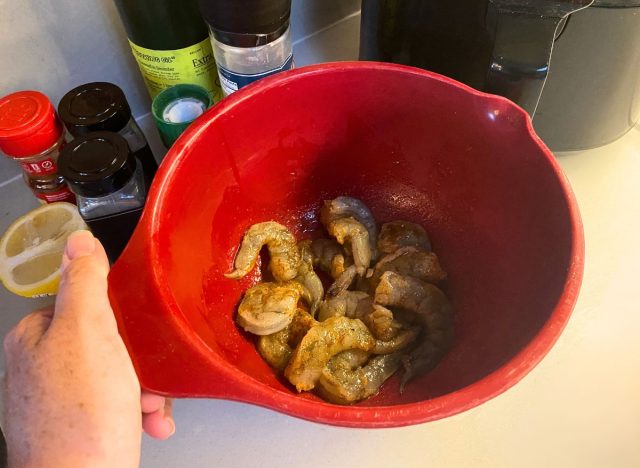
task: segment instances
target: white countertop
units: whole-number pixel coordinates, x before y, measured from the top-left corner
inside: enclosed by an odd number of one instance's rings
[[[556,345],[541,363],[517,385],[498,397],[478,407],[448,419],[400,429],[355,430],[318,425],[249,405],[213,400],[181,400],[174,405],[177,432],[171,440],[162,443],[145,437],[143,444],[143,467],[296,467],[300,466],[353,467],[541,467],[640,467],[640,299],[640,126],[618,141],[603,148],[557,156],[575,192],[582,213],[586,242],[586,264],[582,290],[569,324]]]

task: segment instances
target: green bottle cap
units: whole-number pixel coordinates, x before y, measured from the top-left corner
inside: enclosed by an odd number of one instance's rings
[[[160,133],[161,139],[166,147],[170,148],[177,139],[186,129],[191,123],[201,115],[213,104],[213,100],[206,89],[200,86],[191,84],[179,84],[166,89],[158,94],[152,103],[152,113],[156,124]]]

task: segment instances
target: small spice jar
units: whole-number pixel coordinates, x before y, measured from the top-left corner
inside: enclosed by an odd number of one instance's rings
[[[9,157],[16,160],[21,164],[26,182],[36,197],[47,203],[62,201],[74,202],[75,197],[58,174],[57,163],[59,153],[65,144],[63,128],[51,103],[44,94],[34,91],[20,91],[0,99],[0,150]]]
[[[132,154],[126,140],[121,135],[111,132],[94,132],[74,140],[63,149],[59,159],[59,171],[76,195],[79,212],[93,233],[103,244],[110,260],[115,261],[125,247],[139,220],[146,197],[142,165]]]
[[[80,137],[96,131],[108,131],[118,133],[126,139],[133,154],[142,164],[147,187],[149,186],[157,170],[158,165],[145,137],[132,115],[131,109],[124,93],[117,85],[107,82],[93,82],[78,86],[65,94],[58,105],[58,114],[70,134],[74,137]]]

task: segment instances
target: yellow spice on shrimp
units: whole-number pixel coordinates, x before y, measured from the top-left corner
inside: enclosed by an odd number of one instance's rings
[[[299,343],[307,332],[316,322],[310,314],[299,307],[291,323],[285,328],[273,334],[261,336],[258,341],[258,350],[262,357],[273,367],[279,370],[283,370],[287,365],[295,348]]]
[[[373,259],[377,258],[376,247],[378,231],[376,222],[369,208],[360,200],[356,198],[345,196],[340,196],[332,200],[325,200],[320,212],[321,221],[326,228],[334,221],[341,218],[353,218],[363,225],[367,230],[371,254]]]
[[[367,361],[367,354],[356,354],[352,351],[346,351],[331,359],[323,371],[318,383],[319,394],[328,401],[339,404],[351,404],[367,398],[377,393],[384,382],[396,372],[401,365],[401,354],[398,353],[376,356]]]
[[[311,241],[307,240],[305,241],[301,241],[298,245],[301,257],[300,263],[298,267],[298,273],[295,279],[297,281],[307,288],[311,296],[311,315],[314,316],[324,295],[324,288],[322,282],[313,269],[313,254],[311,250]]]
[[[346,244],[350,247],[356,269],[358,274],[363,275],[369,266],[372,258],[372,251],[369,242],[369,235],[367,230],[362,223],[353,218],[341,218],[331,222],[327,227],[327,231],[342,245]]]
[[[296,244],[296,240],[292,233],[284,226],[274,221],[270,221],[252,225],[245,234],[235,259],[235,270],[225,275],[226,278],[239,279],[248,274],[255,265],[261,249],[266,245],[270,254],[270,262],[269,267],[276,281],[287,281],[296,277],[301,258],[299,250]]]
[[[247,290],[238,308],[237,322],[245,330],[258,335],[268,335],[284,329],[294,318],[300,298],[304,298],[309,303],[311,299],[309,293],[306,288],[296,281],[290,281],[285,283],[260,283]]]
[[[345,350],[356,349],[364,351],[369,351],[375,347],[375,340],[363,322],[357,319],[352,319],[337,316],[328,319],[315,325],[309,330],[296,349],[285,371],[285,375],[298,391],[310,390],[314,388],[327,362],[335,355]]]

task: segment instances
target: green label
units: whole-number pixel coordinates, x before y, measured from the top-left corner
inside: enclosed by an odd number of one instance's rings
[[[151,98],[155,98],[160,92],[174,85],[183,83],[200,85],[208,90],[212,97],[214,102],[218,102],[222,98],[222,94],[211,44],[208,38],[193,46],[176,50],[154,50],[143,48],[129,41],[134,56],[138,64]]]

